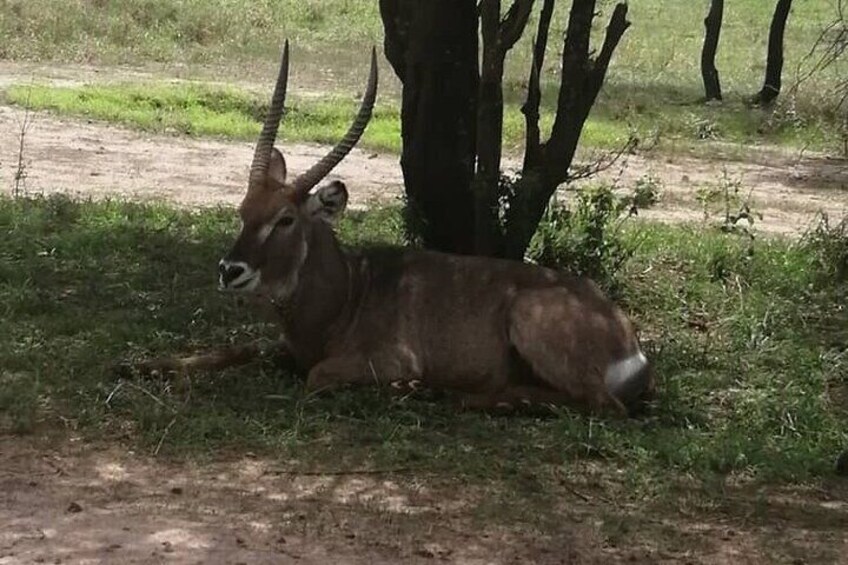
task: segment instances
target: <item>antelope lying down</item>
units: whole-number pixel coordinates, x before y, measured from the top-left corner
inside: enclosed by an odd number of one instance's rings
[[[308,372],[307,389],[322,390],[345,384],[421,384],[458,393],[464,406],[483,408],[524,404],[565,404],[594,411],[610,410],[621,413],[654,387],[648,365],[628,318],[590,280],[510,261],[399,248],[377,248],[352,252],[341,247],[332,226],[345,208],[349,197],[345,184],[336,181],[312,190],[354,147],[370,118],[377,90],[376,54],[372,52],[371,70],[363,102],[349,131],[327,156],[303,174],[291,180],[282,154],[273,147],[283,110],[288,72],[288,49],[286,45],[271,105],[255,150],[247,191],[239,210],[243,226],[233,248],[219,263],[220,289],[254,295],[271,304],[278,314],[287,350],[303,370]],[[209,365],[224,365],[227,361],[220,356]]]

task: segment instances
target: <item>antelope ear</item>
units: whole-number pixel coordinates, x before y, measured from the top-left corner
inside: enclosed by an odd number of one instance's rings
[[[329,184],[323,186],[309,196],[306,205],[306,210],[310,217],[315,217],[331,223],[336,222],[346,208],[349,196],[345,184],[339,181],[334,181]]]
[[[287,177],[287,169],[285,160],[282,154],[277,148],[272,148],[271,157],[269,165],[268,174],[272,180],[280,185],[284,185]]]

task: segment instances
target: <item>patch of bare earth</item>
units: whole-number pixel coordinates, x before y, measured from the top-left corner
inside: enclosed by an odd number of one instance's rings
[[[83,120],[58,118],[43,111],[31,114],[24,147],[25,187],[29,193],[61,192],[75,196],[99,198],[113,196],[144,200],[165,200],[186,206],[237,205],[243,195],[253,144],[149,134]],[[800,156],[783,152],[750,149],[750,161],[704,159],[683,155],[656,157],[631,154],[596,177],[630,190],[640,178],[657,178],[663,194],[658,205],[640,212],[641,217],[660,221],[679,222],[703,221],[704,213],[698,199],[699,189],[722,186],[723,178],[740,185],[740,196],[749,202],[754,212],[763,216],[754,227],[760,232],[791,235],[804,231],[820,210],[836,218],[848,213],[848,162],[819,155]],[[373,203],[396,202],[402,193],[402,176],[397,157],[355,149],[333,172],[330,178],[344,179],[351,190],[351,205],[357,209]],[[18,160],[18,138],[25,111],[19,108],[0,107],[0,158],[3,186],[12,186]],[[301,172],[326,153],[327,147],[304,144],[282,144],[292,173]]]
[[[291,474],[281,462],[246,456],[211,462],[172,461],[136,453],[117,445],[99,446],[71,440],[46,442],[7,437],[0,440],[0,563],[351,563],[460,563],[464,564],[575,563],[838,563],[848,550],[848,508],[845,485],[803,491],[729,495],[714,509],[682,502],[676,508],[646,509],[637,504],[616,503],[614,491],[586,484],[578,463],[537,500],[510,493],[505,498],[484,483],[476,486],[448,478],[399,473],[363,474],[339,472]]]

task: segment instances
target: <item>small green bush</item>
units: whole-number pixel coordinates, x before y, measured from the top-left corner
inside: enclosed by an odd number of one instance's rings
[[[614,292],[618,286],[617,275],[626,261],[632,256],[636,248],[635,242],[626,240],[619,227],[630,215],[632,199],[617,196],[609,186],[602,185],[597,187],[584,189],[578,192],[573,207],[555,201],[551,203],[528,249],[527,258],[536,263],[591,278],[608,291]]]

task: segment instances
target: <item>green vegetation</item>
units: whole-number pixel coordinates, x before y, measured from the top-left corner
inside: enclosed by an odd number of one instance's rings
[[[272,454],[304,468],[407,467],[448,477],[474,477],[497,481],[523,481],[529,468],[540,477],[552,469],[600,460],[607,471],[626,466],[627,496],[653,496],[665,489],[670,478],[692,477],[703,484],[726,480],[809,481],[829,475],[835,457],[848,441],[848,360],[839,352],[848,338],[846,312],[832,307],[848,300],[846,284],[819,267],[848,246],[843,234],[832,229],[797,245],[778,240],[749,240],[709,229],[638,224],[640,245],[620,273],[622,301],[634,313],[654,359],[661,389],[658,402],[643,419],[625,422],[592,420],[563,411],[543,417],[529,415],[501,418],[475,413],[457,413],[448,403],[425,394],[401,400],[372,389],[352,390],[326,397],[306,397],[300,380],[268,360],[187,381],[121,380],[109,369],[115,360],[187,352],[274,334],[273,328],[254,311],[215,291],[215,263],[230,243],[238,220],[230,210],[186,212],[163,206],[110,202],[77,202],[53,196],[47,199],[0,199],[0,311],[5,322],[0,329],[0,430],[21,433],[67,426],[89,438],[120,439],[163,453],[200,455],[229,447]],[[401,241],[400,210],[385,209],[352,215],[339,227],[345,241]]]
[[[283,36],[293,40],[293,83],[295,90],[328,92],[326,100],[311,100],[322,129],[289,134],[292,139],[324,140],[340,128],[329,116],[344,114],[335,107],[362,86],[369,46],[383,42],[376,0],[285,0],[281,2],[137,0],[76,0],[63,5],[61,19],[51,0],[11,0],[0,4],[0,58],[142,64],[161,62],[160,74],[171,75],[178,63],[179,75],[239,81],[247,77],[267,83],[273,75]],[[845,120],[835,106],[834,88],[846,71],[838,64],[802,84],[794,96],[788,90],[824,24],[834,17],[832,1],[812,0],[794,6],[786,34],[785,91],[774,113],[749,109],[742,101],[760,88],[772,4],[751,0],[728,3],[717,62],[727,101],[718,107],[698,104],[702,91],[698,67],[704,6],[697,3],[651,0],[630,5],[631,27],[614,58],[607,83],[589,121],[583,143],[601,148],[618,147],[631,133],[650,144],[657,138],[663,147],[705,150],[705,142],[716,140],[749,144],[764,143],[819,149],[838,149]],[[50,92],[41,87],[38,107],[51,107],[65,113],[90,115],[146,128],[160,127],[241,138],[246,136],[255,117],[256,97],[239,91],[196,86],[108,85]],[[518,109],[523,99],[534,21],[507,61],[505,140],[509,151],[519,151],[523,136],[523,119]],[[387,128],[397,128],[395,113],[397,85],[386,62],[382,63],[385,134],[371,132],[371,147],[396,149],[398,142]],[[177,107],[192,106],[194,98],[221,97],[233,104],[171,116],[135,95],[145,89],[153,99],[178,99]],[[561,46],[552,44],[543,74],[543,125],[549,124],[559,78],[557,54]],[[550,36],[559,37],[565,28],[566,2],[556,11]],[[598,42],[605,22],[604,14],[596,22]],[[11,101],[21,103],[19,89],[8,96]],[[120,106],[120,112],[105,110],[112,102]],[[304,113],[314,110],[301,100]],[[264,90],[258,101],[264,105],[267,95]]]
[[[12,103],[27,104],[36,109],[46,109],[60,113],[107,121],[155,132],[216,136],[253,141],[258,136],[267,107],[267,100],[230,88],[211,88],[189,83],[170,84],[90,86],[78,88],[54,88],[38,86],[11,87],[4,97]],[[360,102],[352,98],[294,98],[288,98],[288,112],[279,137],[289,141],[337,142],[348,128]],[[378,150],[399,151],[400,126],[398,111],[385,105],[378,105],[361,144]]]
[[[66,115],[97,119],[149,131],[253,140],[258,133],[267,104],[267,97],[231,87],[218,87],[186,82],[177,83],[88,85],[79,87],[54,87],[39,85],[13,85],[0,98],[10,103]],[[704,144],[710,140],[746,143],[762,143],[819,149],[835,146],[839,137],[838,124],[823,122],[795,124],[777,114],[768,116],[739,104],[720,108],[695,106],[674,108],[632,116],[629,120],[615,114],[620,106],[611,102],[607,107],[599,107],[587,123],[582,139],[585,147],[618,150],[632,134],[649,143],[657,142],[660,148],[709,150]],[[356,110],[358,101],[352,98],[331,95],[319,97],[299,97],[293,95],[288,100],[289,111],[280,137],[285,140],[334,143],[342,136]],[[385,102],[379,103],[361,145],[377,150],[400,152],[400,111],[395,103]],[[518,104],[506,107],[503,136],[506,152],[518,155],[523,148],[524,120]],[[541,126],[549,129],[553,115],[542,116]]]
[[[0,7],[0,58],[22,60],[65,60],[87,62],[118,63],[148,61],[186,61],[201,63],[251,59],[275,56],[282,37],[287,37],[297,44],[315,47],[329,45],[339,49],[350,42],[371,43],[382,34],[377,2],[366,0],[106,0],[71,0],[58,4],[51,0],[5,0]]]

